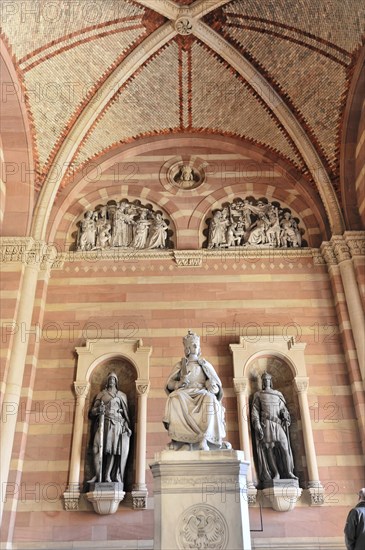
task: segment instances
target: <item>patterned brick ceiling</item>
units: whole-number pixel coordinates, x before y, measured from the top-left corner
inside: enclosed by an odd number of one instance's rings
[[[290,132],[255,87],[231,66],[224,54],[225,46],[232,47],[262,75],[293,114],[333,180],[338,176],[340,126],[351,75],[364,31],[364,12],[361,0],[239,0],[233,1],[205,0],[159,0],[151,1],[113,0],[80,1],[14,0],[3,11],[2,35],[12,55],[25,91],[26,103],[33,129],[34,148],[40,187],[52,162],[83,114],[97,99],[101,89],[105,91],[112,76],[122,67],[120,81],[114,79],[109,97],[77,144],[72,159],[72,169],[112,148],[143,136],[182,132],[202,132],[241,137],[275,152],[305,174],[311,169],[294,142]],[[189,14],[193,17],[199,12],[201,21],[225,41],[213,49],[193,33],[185,36],[174,31],[174,19]],[[154,49],[149,49],[154,37],[165,32],[166,38]],[[134,52],[139,52],[140,62],[133,62]]]

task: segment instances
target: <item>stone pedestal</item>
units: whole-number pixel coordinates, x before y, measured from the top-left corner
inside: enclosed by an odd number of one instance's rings
[[[221,549],[230,550],[251,550],[246,474],[249,463],[244,460],[244,452],[231,450],[211,451],[166,451],[156,454],[154,463],[150,466],[154,479],[155,521],[154,550],[170,550],[192,548],[215,550]]]
[[[302,489],[300,488],[297,480],[291,479],[279,479],[264,483],[262,492],[265,498],[269,500],[271,507],[276,511],[284,512],[292,510],[294,508],[302,493]]]
[[[116,512],[121,501],[124,499],[125,493],[123,489],[123,483],[113,482],[102,482],[98,483],[90,483],[90,491],[86,493],[86,497],[93,505],[95,512],[102,515],[112,514]]]

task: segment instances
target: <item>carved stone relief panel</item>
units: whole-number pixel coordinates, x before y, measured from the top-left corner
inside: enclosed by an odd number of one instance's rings
[[[248,197],[244,199],[238,198],[232,202],[223,204],[221,209],[212,210],[212,217],[207,219],[208,229],[204,231],[207,239],[203,246],[211,249],[215,248],[248,247],[287,248],[297,248],[307,246],[307,242],[303,239],[304,229],[299,227],[299,219],[294,217],[289,208],[282,208],[277,201],[269,202],[266,198],[258,199]]]
[[[174,248],[171,238],[173,233],[169,228],[170,222],[161,210],[155,210],[150,204],[144,205],[138,200],[131,202],[127,199],[117,201],[110,201],[106,204],[85,212],[82,219],[77,224],[77,230],[75,237],[74,249],[82,251],[117,248],[144,249],[161,249]]]

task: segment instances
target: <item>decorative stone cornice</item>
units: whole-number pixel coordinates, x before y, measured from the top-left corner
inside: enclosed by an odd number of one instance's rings
[[[365,231],[348,231],[344,233],[345,241],[350,250],[351,257],[360,256],[365,256]]]
[[[49,245],[43,241],[37,241],[30,237],[0,237],[0,261],[3,263],[20,263],[27,266],[33,266],[46,271],[52,268],[54,263],[57,261],[57,250],[53,245]]]
[[[195,251],[190,250],[186,251],[182,250],[174,250],[173,253],[176,264],[180,267],[199,267],[202,265],[203,255],[202,250],[193,250]]]

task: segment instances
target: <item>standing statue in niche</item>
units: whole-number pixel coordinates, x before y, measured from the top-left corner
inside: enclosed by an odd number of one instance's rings
[[[290,416],[285,400],[282,393],[272,388],[272,376],[266,372],[262,376],[262,390],[256,392],[253,399],[251,412],[252,424],[254,432],[254,440],[257,459],[257,474],[261,484],[272,480],[285,479],[297,479],[293,472],[294,466],[289,436]]]
[[[126,464],[128,458],[131,432],[128,411],[127,398],[125,394],[118,390],[118,379],[116,374],[113,372],[108,374],[105,389],[98,393],[94,400],[88,416],[93,420],[92,432],[93,446],[93,452],[95,475],[88,483],[99,482],[123,482]]]
[[[170,450],[208,450],[221,448],[230,448],[230,444],[222,440],[226,434],[225,429],[224,408],[221,402],[223,395],[221,382],[212,365],[200,356],[200,339],[198,335],[189,330],[187,335],[183,339],[185,355],[176,365],[167,382],[166,390],[169,395],[167,400],[163,422],[171,438]]]

